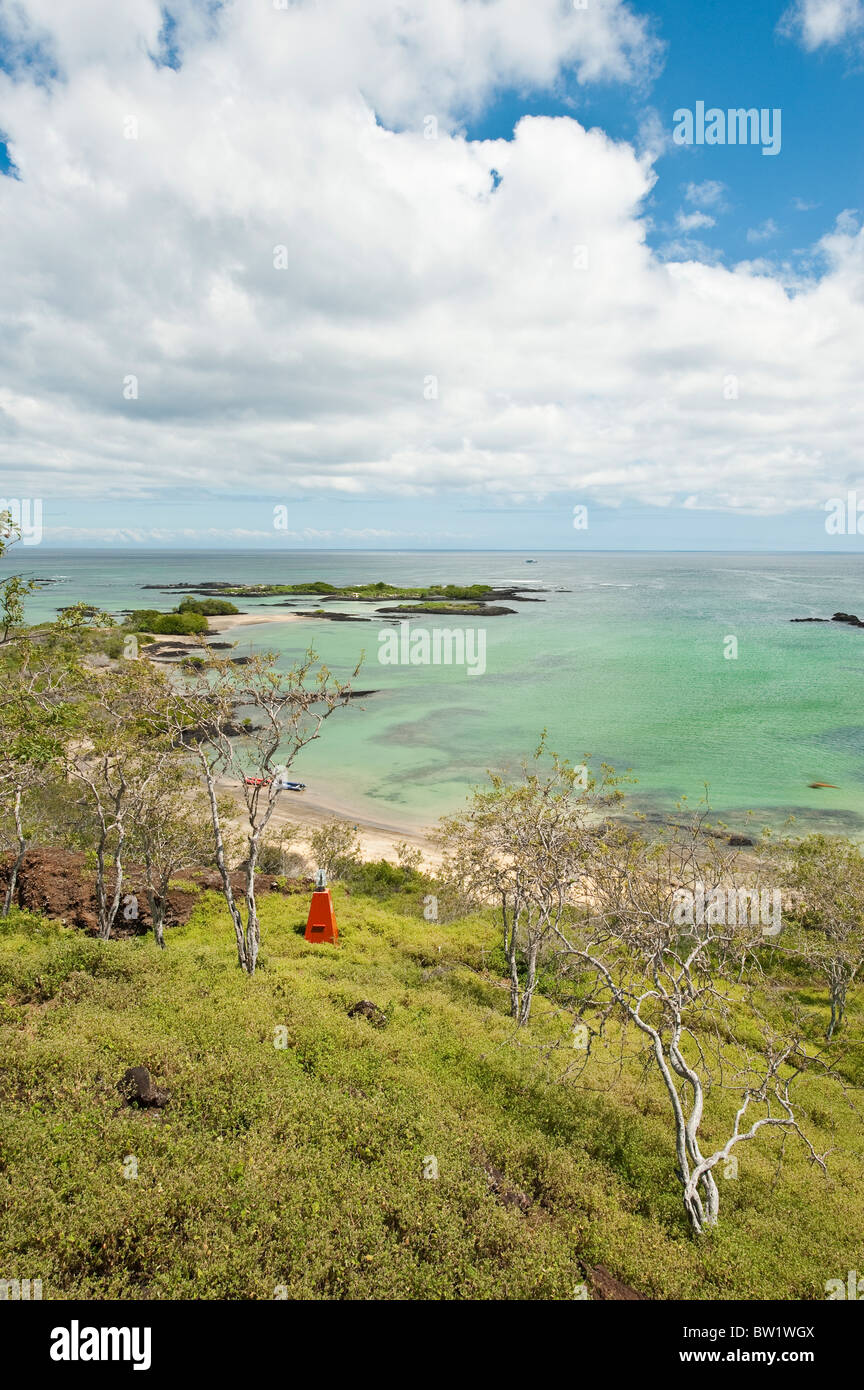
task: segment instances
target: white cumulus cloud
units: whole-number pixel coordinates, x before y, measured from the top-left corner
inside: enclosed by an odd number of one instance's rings
[[[821,47],[838,45],[852,36],[859,36],[864,28],[864,3],[860,0],[797,0],[783,16],[780,24],[781,32],[797,38],[807,50],[813,51]]]
[[[646,244],[645,209],[656,179],[651,147],[638,151],[570,118],[524,117],[511,140],[468,141],[459,123],[498,91],[555,84],[567,69],[584,81],[644,81],[658,54],[643,20],[615,0],[579,12],[552,0],[299,2],[284,11],[262,4],[175,4],[171,35],[156,2],[20,0],[7,17],[23,63],[0,79],[0,110],[20,178],[0,178],[0,490],[4,495],[127,498],[132,532],[136,499],[182,490],[289,496],[292,486],[354,498],[416,498],[447,491],[509,499],[571,493],[603,503],[683,501],[771,510],[813,503],[859,475],[862,408],[857,368],[864,336],[864,239],[848,216],[817,247],[821,277],[792,286],[761,263],[726,269],[686,243],[677,259],[659,259]],[[690,185],[684,197],[704,227],[723,205],[722,184]],[[157,65],[175,46],[179,67]]]

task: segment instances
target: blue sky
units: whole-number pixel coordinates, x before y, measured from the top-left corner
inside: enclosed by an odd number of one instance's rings
[[[864,484],[857,370],[862,342],[864,15],[862,0],[800,0],[799,20],[786,4],[589,1],[585,16],[554,0],[515,15],[497,0],[405,0],[404,6],[299,0],[286,13],[206,0],[140,0],[125,14],[98,0],[80,0],[74,19],[41,0],[0,11],[0,159],[5,348],[0,348],[0,498],[42,497],[47,544],[341,548],[860,549],[862,536],[825,537],[827,500]],[[769,158],[757,147],[676,145],[671,137],[676,109],[780,108],[783,149]],[[590,274],[571,275],[570,245],[590,239]],[[441,139],[423,144],[425,112],[441,120]],[[286,275],[274,276],[268,263],[282,240]],[[573,531],[573,505],[588,507],[588,530]],[[276,505],[288,507],[287,531],[272,526]]]
[[[688,183],[720,182],[725,186],[714,228],[699,231],[699,239],[719,257],[734,262],[757,255],[795,264],[844,209],[864,207],[864,143],[861,138],[864,103],[864,58],[841,46],[810,53],[776,29],[788,7],[782,3],[750,3],[746,0],[669,0],[640,8],[653,19],[656,35],[666,44],[662,70],[645,92],[616,83],[588,88],[566,81],[559,93],[501,94],[478,119],[467,122],[467,133],[474,138],[508,138],[522,114],[573,115],[586,125],[597,125],[616,138],[638,143],[647,112],[655,114],[663,130],[672,131],[674,111],[704,101],[707,106],[782,109],[782,151],[773,159],[750,147],[671,146],[656,162],[658,181],[649,204],[653,225],[649,240],[660,251],[677,237],[674,221]],[[747,239],[748,231],[762,231],[771,222],[778,230],[758,241]]]

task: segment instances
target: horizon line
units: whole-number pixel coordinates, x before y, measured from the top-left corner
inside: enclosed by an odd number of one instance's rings
[[[91,546],[45,546],[39,545],[40,553],[111,555],[217,554],[268,555],[365,554],[390,555],[432,554],[591,555],[613,554],[624,555],[676,554],[803,555],[864,556],[864,545],[856,549],[746,548],[728,547],[672,548],[668,547],[642,548],[553,549],[547,548],[471,547],[386,548],[345,547],[273,550],[236,547],[173,546],[169,547]]]

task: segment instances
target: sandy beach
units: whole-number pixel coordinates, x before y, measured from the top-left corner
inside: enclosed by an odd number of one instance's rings
[[[303,621],[300,615],[292,613],[276,614],[262,614],[248,613],[244,614],[212,616],[207,618],[208,628],[206,633],[196,634],[165,634],[157,637],[150,647],[168,648],[195,647],[206,643],[208,637],[225,634],[235,630],[257,625],[276,624]]]
[[[294,825],[303,829],[316,827],[333,819],[343,820],[356,827],[360,841],[362,858],[369,860],[385,859],[397,863],[397,846],[401,841],[422,851],[424,867],[431,869],[440,864],[441,854],[431,839],[432,827],[421,829],[403,827],[394,821],[369,819],[368,815],[360,814],[337,794],[327,789],[320,789],[313,794],[286,792],[280,793],[271,824],[275,827],[282,825]],[[242,803],[241,784],[235,779],[220,779],[220,788]],[[308,838],[301,833],[290,847],[305,855],[309,854]]]
[[[272,822],[275,827],[281,824],[314,827],[333,819],[344,820],[357,827],[363,858],[397,860],[396,846],[401,840],[422,851],[424,865],[431,868],[440,862],[440,853],[433,845],[428,831],[399,825],[397,821],[370,819],[367,813],[361,813],[332,789],[318,789],[315,794],[283,792],[280,796]],[[213,635],[226,633],[249,626],[303,621],[300,615],[289,613],[260,614],[249,613],[208,618],[208,632]],[[200,645],[200,638],[193,636],[167,636],[158,640],[159,644],[172,647],[192,647]],[[229,779],[220,779],[220,787],[242,803],[240,782]],[[301,835],[292,843],[302,855],[309,852],[307,837]]]
[[[222,633],[231,631],[236,628],[240,628],[255,625],[303,621],[299,614],[288,612],[283,613],[269,614],[252,613],[217,616],[208,618],[208,628],[211,633]]]
[[[395,821],[370,819],[366,813],[360,813],[332,789],[319,789],[314,793],[280,793],[272,824],[296,825],[302,827],[314,827],[333,819],[341,819],[357,827],[363,859],[387,859],[395,863],[397,859],[396,845],[402,841],[422,851],[424,866],[431,868],[440,863],[441,854],[432,844],[429,831],[401,826]],[[224,633],[251,625],[304,621],[300,614],[289,613],[241,614],[208,618],[210,633]],[[225,779],[219,784],[241,802],[242,793],[238,782]],[[301,834],[293,844],[300,853],[308,854],[308,840]]]

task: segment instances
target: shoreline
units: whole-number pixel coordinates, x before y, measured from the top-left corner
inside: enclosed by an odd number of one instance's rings
[[[422,827],[400,825],[389,819],[377,820],[347,803],[332,789],[326,787],[313,793],[281,792],[270,823],[277,825],[295,825],[315,828],[334,819],[345,821],[357,829],[363,859],[387,859],[395,863],[397,859],[396,846],[401,840],[422,851],[422,867],[435,870],[441,862],[441,852],[432,842],[432,826]],[[241,784],[235,778],[219,778],[219,789],[229,794],[242,806],[243,801]],[[308,839],[300,835],[290,846],[308,854]]]
[[[363,859],[386,859],[397,863],[396,847],[401,840],[422,851],[422,868],[435,869],[440,864],[441,854],[431,841],[431,827],[404,826],[388,818],[378,820],[346,801],[334,787],[320,787],[313,793],[281,793],[271,820],[272,825],[292,825],[315,828],[333,819],[345,821],[357,829]],[[207,636],[225,633],[248,626],[303,621],[303,616],[295,613],[218,615],[208,617],[208,633],[158,637],[153,645],[192,648],[207,646]],[[217,783],[219,789],[227,793],[242,807],[243,801],[241,784],[237,779],[221,777]],[[302,835],[291,843],[298,851],[310,856],[308,839]],[[149,659],[161,660],[154,653]]]
[[[142,649],[146,655],[148,647],[181,647],[194,648],[209,645],[207,638],[221,635],[250,626],[275,624],[289,622],[302,621],[301,615],[289,613],[287,614],[245,614],[210,616],[207,618],[208,626],[207,631],[199,634],[153,634],[154,639],[152,643],[147,643]]]
[[[208,617],[208,633],[218,634],[247,626],[302,621],[300,614],[288,612],[283,614],[263,614],[251,613],[231,615],[220,615]]]
[[[397,859],[396,845],[403,840],[423,853],[423,867],[431,869],[440,865],[441,853],[432,844],[429,827],[402,825],[388,818],[378,820],[346,801],[336,788],[320,787],[313,793],[281,793],[270,823],[315,828],[333,819],[342,820],[356,827],[361,845],[361,854],[364,859],[387,859],[395,863]],[[215,635],[254,625],[304,621],[303,615],[294,613],[280,614],[245,614],[212,616],[208,618],[208,633]],[[220,778],[217,785],[242,805],[241,784],[236,779]],[[190,647],[202,645],[196,636],[188,635],[180,637],[167,637],[158,640]],[[308,840],[301,835],[292,845],[309,856]]]

